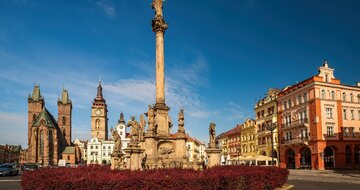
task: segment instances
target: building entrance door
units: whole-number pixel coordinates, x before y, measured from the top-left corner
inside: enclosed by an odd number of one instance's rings
[[[300,163],[300,168],[305,169],[311,169],[311,152],[309,148],[308,147],[304,147],[306,148],[303,148],[301,152]]]
[[[287,162],[286,167],[289,169],[295,169],[295,154],[293,150],[291,149],[289,149],[287,153]]]
[[[334,160],[334,153],[333,148],[332,148],[328,146],[324,149],[324,161],[325,169],[333,169],[335,167]]]

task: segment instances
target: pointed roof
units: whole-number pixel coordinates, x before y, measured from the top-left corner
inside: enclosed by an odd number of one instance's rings
[[[40,91],[40,87],[39,85],[35,85],[33,91],[32,95],[30,97],[30,94],[28,99],[34,101],[36,101],[43,100],[43,96],[42,98]]]
[[[56,122],[54,118],[45,107],[44,107],[40,113],[37,117],[35,121],[32,126],[35,127],[40,126],[42,121],[46,122],[43,124],[47,127],[54,128],[56,128]]]
[[[124,115],[121,111],[120,116],[120,120],[119,118],[118,123],[125,124]]]
[[[66,104],[71,104],[71,98],[70,100],[68,90],[63,89],[62,92],[61,96],[58,100],[59,103]]]
[[[102,89],[101,83],[101,79],[99,79],[99,81],[97,89],[97,95],[95,99],[93,100],[96,101],[104,101],[105,103],[105,99],[103,98]]]

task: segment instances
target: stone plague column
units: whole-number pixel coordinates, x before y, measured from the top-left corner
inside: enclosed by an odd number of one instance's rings
[[[207,167],[209,167],[209,168],[220,164],[220,157],[221,149],[220,149],[216,147],[215,136],[216,138],[215,128],[216,124],[214,123],[210,123],[209,132],[209,145],[207,149],[204,151],[207,153],[208,157],[208,162]]]
[[[168,26],[163,17],[162,7],[162,0],[153,0],[152,7],[155,11],[155,16],[152,22],[152,29],[156,36],[156,103],[154,109],[156,113],[157,132],[156,130],[157,135],[161,137],[161,136],[165,137],[169,136],[169,124],[170,120],[168,114],[170,108],[166,106],[165,99],[165,85],[164,62],[164,35],[165,31],[168,27]]]

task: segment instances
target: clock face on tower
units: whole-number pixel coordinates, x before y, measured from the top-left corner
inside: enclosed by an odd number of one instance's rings
[[[102,112],[101,111],[100,109],[97,109],[95,112],[96,115],[99,116],[100,116]]]

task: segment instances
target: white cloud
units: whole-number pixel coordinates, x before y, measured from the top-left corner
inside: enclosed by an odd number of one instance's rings
[[[99,0],[101,1],[97,1],[96,4],[101,8],[102,8],[106,15],[110,18],[114,18],[116,16],[116,12],[115,7],[111,1],[107,0]]]

